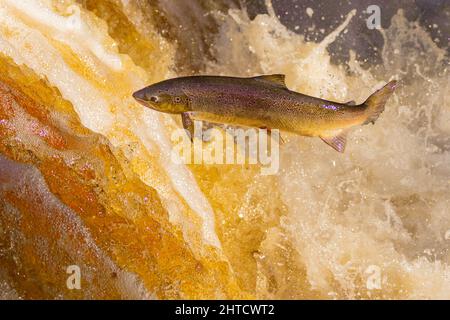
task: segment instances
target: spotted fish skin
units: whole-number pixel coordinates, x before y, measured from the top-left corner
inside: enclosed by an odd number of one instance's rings
[[[352,127],[369,123],[374,123],[383,110],[387,100],[393,92],[397,82],[391,81],[368,98],[364,103],[357,105],[353,103],[340,103],[308,96],[288,89],[285,84],[283,75],[276,74],[247,78],[212,76],[198,76],[184,77],[167,80],[145,88],[132,95],[143,105],[162,112],[183,114],[190,119],[241,126],[274,129],[290,132],[305,136],[318,136],[338,151],[343,152],[345,147],[345,134]]]

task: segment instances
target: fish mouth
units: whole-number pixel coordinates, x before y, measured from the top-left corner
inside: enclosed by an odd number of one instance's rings
[[[145,100],[141,91],[137,91],[132,94],[132,95],[135,100],[141,104],[147,107],[148,107],[148,101]]]
[[[149,101],[145,99],[140,91],[138,91],[132,94],[133,98],[140,104],[145,107],[156,111],[161,111],[156,107],[158,106],[154,105]]]

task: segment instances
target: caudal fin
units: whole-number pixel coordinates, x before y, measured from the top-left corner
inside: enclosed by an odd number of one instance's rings
[[[367,120],[362,124],[366,124],[373,123],[377,120],[379,116],[384,110],[385,104],[394,91],[397,85],[397,81],[393,80],[388,83],[382,88],[378,90],[374,93],[365,101],[363,105],[367,108],[366,113],[367,111]]]

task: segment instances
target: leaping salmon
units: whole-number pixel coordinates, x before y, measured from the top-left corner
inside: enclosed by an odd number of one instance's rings
[[[305,136],[318,136],[325,142],[339,152],[344,152],[346,144],[346,137],[350,128],[375,122],[384,110],[385,104],[394,91],[397,84],[395,80],[391,81],[374,93],[362,104],[333,102],[305,95],[288,89],[285,84],[285,76],[281,74],[275,74],[246,78],[215,76],[195,76],[175,78],[156,83],[134,93],[133,97],[141,104],[157,111],[173,114],[181,114],[183,125],[193,139],[193,120],[199,120],[218,123],[241,126],[263,128],[270,130],[277,129]]]

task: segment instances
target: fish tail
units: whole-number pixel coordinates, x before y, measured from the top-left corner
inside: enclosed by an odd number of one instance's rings
[[[394,91],[397,85],[397,81],[393,80],[388,83],[382,88],[378,90],[374,93],[365,101],[363,105],[366,109],[367,118],[363,124],[375,123],[379,116],[385,109],[385,105],[387,101]]]

